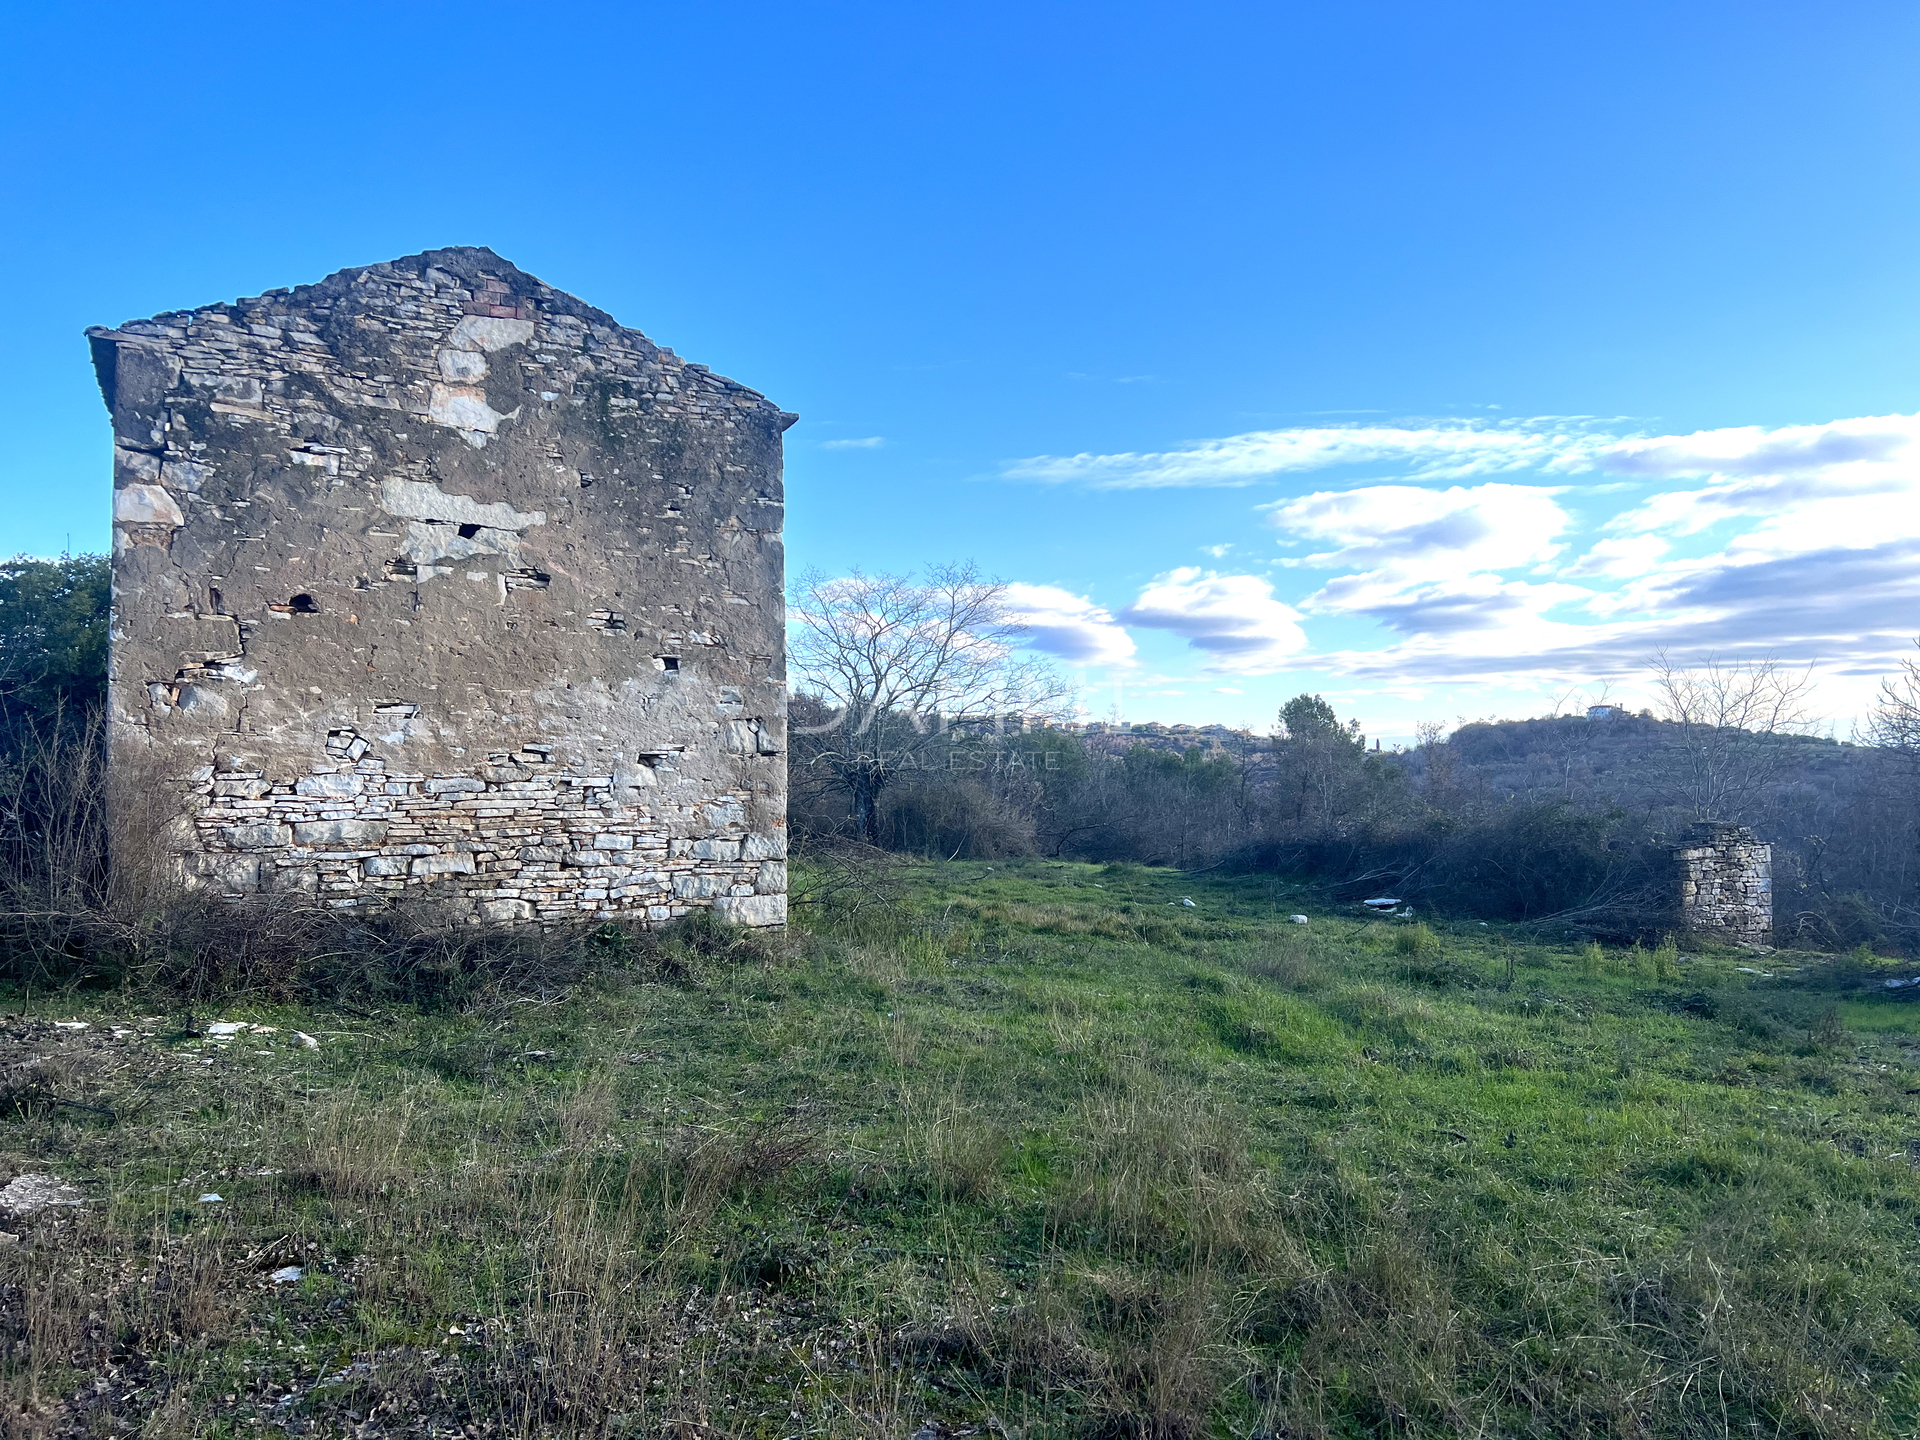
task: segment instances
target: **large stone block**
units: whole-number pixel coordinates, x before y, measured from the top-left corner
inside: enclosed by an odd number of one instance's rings
[[[236,849],[251,851],[266,851],[283,849],[293,844],[293,832],[287,825],[270,822],[258,822],[224,826],[220,831],[222,838]]]
[[[348,798],[360,796],[365,788],[363,776],[350,772],[311,775],[300,778],[294,785],[295,793],[303,796],[330,798]]]
[[[362,847],[382,844],[388,831],[388,822],[384,820],[336,819],[331,820],[297,823],[293,826],[293,842],[302,846]]]
[[[747,926],[765,927],[785,925],[787,918],[787,898],[785,894],[726,897],[715,900],[713,907],[716,915],[723,919]]]
[[[784,860],[787,854],[786,836],[784,831],[756,832],[747,836],[743,843],[742,858],[749,861]]]

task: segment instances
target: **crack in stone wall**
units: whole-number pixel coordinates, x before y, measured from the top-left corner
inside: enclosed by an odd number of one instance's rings
[[[1773,926],[1771,884],[1771,847],[1743,826],[1719,822],[1706,822],[1694,827],[1676,850],[1681,924],[1686,932],[1755,945],[1770,945]]]
[[[112,743],[115,763],[160,761],[187,797],[173,843],[184,873],[225,896],[294,891],[351,907],[429,889],[493,920],[629,915],[661,923],[702,905],[746,924],[782,924],[786,889],[781,434],[795,417],[481,249],[457,248],[339,273],[318,284],[88,332],[115,433]]]

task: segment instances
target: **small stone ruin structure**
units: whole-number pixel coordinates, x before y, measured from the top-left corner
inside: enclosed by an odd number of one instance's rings
[[[1771,847],[1743,826],[1722,822],[1703,822],[1690,829],[1674,853],[1679,872],[1680,926],[1686,932],[1738,943],[1769,946],[1772,936]]]
[[[111,757],[117,780],[176,786],[183,799],[164,845],[187,878],[227,896],[291,892],[350,907],[427,891],[490,921],[620,916],[659,924],[703,905],[741,924],[780,925],[786,916],[782,433],[796,417],[478,248],[453,248],[338,273],[320,283],[88,332],[115,439]]]

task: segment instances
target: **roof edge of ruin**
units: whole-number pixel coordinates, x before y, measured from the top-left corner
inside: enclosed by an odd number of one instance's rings
[[[532,298],[558,311],[595,324],[603,324],[638,338],[661,356],[732,390],[759,400],[778,416],[783,431],[800,417],[779,407],[759,391],[679,355],[636,328],[622,324],[614,316],[533,275],[486,246],[449,246],[430,249],[388,260],[339,269],[312,283],[266,290],[260,294],[133,318],[115,326],[89,326],[84,333],[93,344],[96,373],[101,374],[103,394],[110,388],[101,368],[100,344],[146,339],[132,327],[163,322],[214,311],[231,311],[278,303],[298,304],[314,299],[346,295],[362,275],[435,267],[474,280],[482,274],[501,279],[516,277],[527,282]]]

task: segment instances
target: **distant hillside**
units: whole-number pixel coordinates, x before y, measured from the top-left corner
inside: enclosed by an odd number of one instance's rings
[[[1450,761],[1459,777],[1504,797],[1537,800],[1561,799],[1651,808],[1659,806],[1665,769],[1660,762],[1680,743],[1681,727],[1646,716],[1623,714],[1602,720],[1576,716],[1463,724],[1446,742],[1444,759],[1417,748],[1405,755],[1409,773],[1424,779]],[[1789,792],[1809,784],[1850,783],[1871,774],[1879,778],[1890,759],[1884,752],[1813,735],[1751,736],[1752,744],[1786,749],[1779,789]]]

